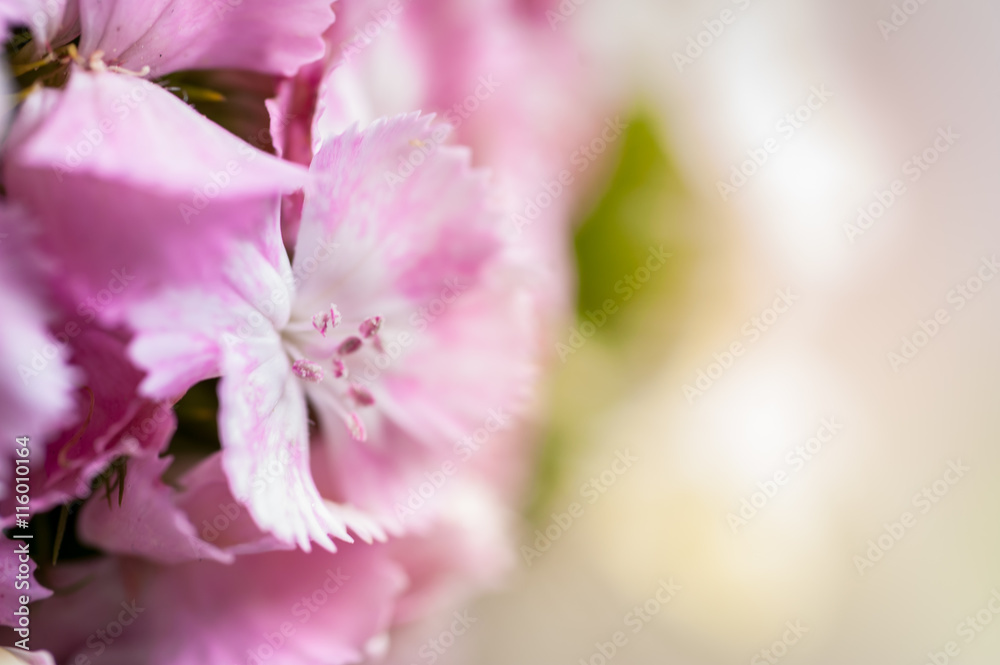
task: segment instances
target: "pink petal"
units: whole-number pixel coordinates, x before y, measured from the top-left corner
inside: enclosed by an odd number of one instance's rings
[[[234,498],[222,464],[222,454],[216,454],[206,459],[179,479],[182,491],[174,497],[174,502],[196,528],[199,538],[229,553],[240,555],[290,548],[262,530],[255,524],[246,507],[249,497]],[[258,489],[277,479],[280,469],[276,467],[268,467],[265,474],[252,479],[251,494],[256,493]]]
[[[359,535],[368,533],[367,523],[332,512],[318,493],[310,475],[308,459],[308,427],[305,397],[300,379],[294,374],[278,331],[288,322],[291,299],[289,267],[275,221],[263,240],[235,244],[222,267],[227,286],[215,289],[172,289],[131,309],[129,323],[138,332],[129,352],[138,365],[149,372],[140,389],[147,395],[160,399],[211,376],[223,376],[219,386],[219,433],[223,445],[222,462],[233,495],[246,505],[258,526],[286,543],[295,543],[308,550],[311,539],[332,550],[329,534],[351,542],[347,529],[352,527]],[[261,477],[269,480],[259,488]]]
[[[373,442],[361,444],[350,439],[334,416],[318,410],[323,438],[315,452],[314,473],[324,495],[358,506],[395,532],[420,520],[399,520],[399,507],[410,501],[414,492],[448,462],[460,468],[491,469],[485,476],[494,484],[511,473],[500,461],[519,454],[518,442],[511,440],[535,383],[539,333],[530,296],[491,272],[484,284],[456,293],[447,309],[432,321],[409,318],[411,345],[370,387],[375,399],[374,411],[378,419]],[[476,451],[461,443],[475,438]],[[432,509],[419,511],[423,519],[434,513]]]
[[[346,526],[326,509],[311,476],[308,458],[308,420],[305,397],[300,379],[295,376],[279,340],[259,340],[237,346],[225,353],[220,393],[219,431],[223,446],[222,461],[234,495],[247,498],[249,508],[257,524],[284,542],[294,543],[308,552],[311,539],[332,551],[336,549],[328,533],[351,543]],[[253,480],[270,474],[274,476],[273,481],[255,490]]]
[[[339,7],[337,21],[327,33],[337,65],[328,72],[319,99],[314,141],[338,135],[356,122],[364,126],[379,117],[414,109],[437,113],[456,128],[455,142],[471,147],[477,163],[493,171],[496,198],[504,205],[505,228],[525,272],[530,272],[538,302],[537,310],[550,326],[561,323],[573,301],[569,288],[572,260],[565,243],[575,203],[599,174],[577,151],[607,130],[600,119],[616,112],[593,86],[571,30],[552,30],[542,6],[558,4],[549,0],[502,1],[473,4],[457,0],[404,5],[387,26],[372,20],[386,5],[378,0],[362,0]]]
[[[305,397],[275,327],[279,321],[287,320],[290,297],[279,273],[255,247],[249,243],[232,255],[228,269],[233,286],[213,293],[198,291],[171,291],[134,309],[130,321],[138,331],[131,349],[133,359],[149,373],[141,390],[158,398],[208,377],[222,375],[219,387],[219,433],[223,446],[222,461],[233,495],[246,502],[257,525],[287,543],[296,543],[308,550],[310,538],[333,550],[329,534],[351,541],[344,522],[331,516],[317,492],[308,470],[308,428]],[[255,488],[260,477],[271,478],[259,492]],[[248,303],[258,302],[263,306],[259,310]],[[280,244],[275,227],[273,239]]]
[[[323,63],[318,62],[305,66],[292,78],[284,79],[278,83],[276,98],[265,100],[270,119],[270,135],[277,155],[292,162],[308,166],[312,159],[312,138],[311,131],[319,86],[324,72]],[[282,230],[284,242],[289,249],[294,248],[302,211],[303,193],[299,191],[282,198]]]
[[[78,300],[97,296],[111,301],[100,309],[101,320],[116,320],[126,303],[163,284],[204,283],[219,279],[219,255],[233,239],[259,234],[273,220],[279,195],[303,185],[305,170],[255,149],[201,116],[161,87],[129,75],[74,71],[65,90],[42,89],[28,96],[12,129],[4,174],[8,197],[24,206],[40,229],[44,250],[59,260],[63,269],[78,277],[68,282]]]
[[[69,340],[74,365],[81,373],[84,387],[76,391],[75,418],[64,430],[46,443],[32,471],[31,500],[34,511],[41,512],[60,504],[85,499],[90,495],[91,482],[118,456],[150,452],[154,454],[165,447],[174,430],[175,420],[170,402],[159,403],[140,397],[136,391],[143,374],[125,358],[125,343],[119,336],[92,326],[81,329],[78,320],[70,319],[77,326],[61,325],[58,329],[73,333]],[[0,502],[3,527],[13,524],[16,503],[9,497]]]
[[[120,506],[114,492],[109,503],[104,496],[93,496],[80,512],[78,527],[82,541],[107,552],[133,556],[140,556],[162,564],[175,564],[195,560],[210,560],[229,564],[234,557],[201,539],[186,515],[173,504],[173,490],[161,482],[160,478],[171,462],[171,458],[159,458],[154,455],[139,455],[129,459],[123,500]]]
[[[138,612],[135,621],[101,654],[101,665],[176,665],[180,663],[211,663],[215,665],[244,665],[252,660],[247,649],[263,662],[276,665],[342,665],[363,661],[370,640],[386,632],[392,622],[395,600],[406,585],[406,578],[381,546],[351,545],[335,553],[276,552],[238,557],[232,565],[203,562],[168,567],[140,566],[126,560],[110,560],[100,564],[61,565],[53,573],[59,586],[74,589],[39,606],[33,625],[32,646],[50,648],[60,662],[74,662],[77,654],[93,655],[93,646],[86,643],[95,628],[116,620],[125,606]],[[78,584],[89,576],[94,578],[90,584]]]
[[[491,281],[459,293],[444,313],[428,323],[410,351],[382,381],[384,390],[375,399],[390,401],[401,425],[417,438],[435,442],[432,432],[437,435],[436,446],[447,446],[484,428],[488,420],[492,429],[501,418],[505,420],[504,428],[513,427],[516,417],[530,401],[535,383],[540,332],[533,308],[532,294],[522,287],[503,283],[503,275],[490,274]]]
[[[296,307],[305,307],[311,313],[330,301],[330,285],[337,284],[337,303],[341,310],[366,316],[379,312],[379,302],[397,303],[399,299],[420,302],[437,296],[453,278],[474,282],[482,268],[498,248],[499,217],[493,214],[487,202],[487,181],[484,175],[470,170],[467,151],[443,144],[448,134],[447,125],[432,125],[431,119],[413,114],[375,123],[363,131],[352,129],[324,144],[315,157],[310,170],[315,176],[315,188],[307,191],[294,265],[299,269],[326,242],[350,248],[355,260],[337,253],[337,260],[321,261],[300,286]],[[419,164],[397,175],[405,160]]]
[[[495,254],[499,244],[494,234],[499,223],[487,200],[486,181],[468,168],[463,151],[441,144],[446,132],[439,132],[424,118],[408,116],[377,122],[361,132],[352,129],[328,141],[318,152],[311,169],[317,176],[317,191],[308,191],[296,256],[296,264],[321,242],[333,242],[365,258],[318,261],[301,285],[295,308],[304,315],[334,297],[342,310],[360,318],[384,311],[387,340],[405,331],[413,342],[369,388],[375,405],[363,413],[370,442],[352,442],[336,415],[318,408],[330,466],[327,478],[331,495],[379,517],[386,526],[397,524],[394,506],[453,455],[453,443],[483,427],[492,410],[502,412],[508,422],[526,398],[532,382],[536,329],[530,297]],[[385,178],[416,152],[422,157],[397,181]]]
[[[219,429],[223,446],[222,461],[233,495],[245,503],[258,526],[286,543],[295,543],[308,551],[311,539],[332,550],[330,534],[350,542],[347,528],[354,528],[352,521],[332,512],[320,497],[310,476],[308,462],[308,428],[305,395],[277,332],[288,320],[291,297],[287,263],[276,222],[261,242],[235,244],[222,268],[228,284],[222,289],[172,289],[131,309],[129,322],[137,332],[130,351],[133,359],[149,373],[140,388],[147,396],[162,398],[208,377],[221,375]],[[259,492],[255,488],[260,477],[272,478]],[[356,532],[367,533],[365,523],[359,520]]]
[[[136,334],[129,350],[130,357],[148,373],[140,388],[143,394],[156,399],[179,396],[197,382],[222,374],[221,362],[225,349],[249,340],[259,340],[277,344],[277,331],[288,322],[292,296],[289,264],[277,232],[277,221],[272,218],[270,232],[257,242],[241,241],[233,243],[218,267],[224,280],[221,284],[170,288],[129,308],[128,322]]]
[[[474,482],[460,475],[440,491],[439,508],[421,531],[389,542],[388,546],[394,558],[406,572],[410,583],[397,605],[397,620],[401,623],[421,619],[434,610],[451,607],[468,600],[469,596],[487,586],[499,584],[502,575],[510,570],[515,559],[511,549],[510,529],[512,517],[507,507],[486,489],[489,485]]]
[[[8,490],[13,468],[12,458],[18,437],[29,437],[33,466],[44,462],[46,441],[70,421],[74,404],[74,393],[80,376],[68,366],[69,352],[65,344],[51,334],[47,324],[55,318],[54,313],[37,291],[37,283],[40,279],[35,263],[36,258],[23,241],[22,234],[27,224],[23,217],[5,207],[0,209],[0,308],[5,318],[0,330],[0,436],[0,499],[10,499]]]
[[[323,495],[361,507],[387,530],[394,534],[401,534],[415,523],[406,515],[400,516],[399,506],[404,506],[421,484],[428,481],[426,474],[438,471],[446,454],[428,448],[419,440],[411,436],[390,419],[381,419],[379,430],[371,442],[354,441],[338,421],[323,419],[323,437],[317,436],[313,450],[313,475]],[[433,511],[429,510],[423,513],[424,518],[429,517]]]
[[[313,63],[302,68],[293,78],[285,79],[279,82],[276,97],[265,102],[270,118],[270,130],[277,154],[288,160],[308,166],[312,158],[312,145],[311,126],[319,89],[324,71],[321,63]]]
[[[80,51],[85,57],[99,50],[103,51],[107,60],[133,71],[149,65],[152,77],[183,69],[211,69],[226,68],[243,69],[290,76],[302,66],[322,56],[324,51],[321,35],[334,19],[329,0],[287,0],[279,6],[268,0],[146,0],[139,2],[128,0],[80,0],[81,39]]]

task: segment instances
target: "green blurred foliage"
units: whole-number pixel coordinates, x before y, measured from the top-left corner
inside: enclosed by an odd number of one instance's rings
[[[605,299],[612,298],[624,305],[621,294],[614,291],[614,285],[626,275],[630,275],[645,262],[650,247],[662,244],[676,257],[681,250],[668,225],[681,222],[662,215],[669,199],[687,198],[687,194],[676,168],[660,145],[649,120],[640,115],[629,123],[618,164],[603,196],[580,224],[574,240],[577,260],[579,284],[577,310],[582,319],[585,311],[600,308]],[[672,271],[668,270],[657,272],[636,296],[662,296],[660,290],[669,284],[664,277]],[[606,332],[620,331],[622,318],[615,316],[609,320]]]
[[[551,385],[551,416],[535,469],[535,488],[526,512],[532,521],[545,521],[549,510],[562,507],[552,503],[561,492],[569,461],[581,452],[581,433],[588,427],[588,418],[621,399],[669,359],[673,342],[683,325],[684,299],[690,295],[690,276],[698,255],[697,202],[682,180],[679,169],[660,140],[649,117],[639,111],[630,122],[615,167],[602,196],[583,216],[574,239],[578,271],[577,326],[587,320],[587,312],[599,310],[607,299],[614,300],[618,308],[585,344],[565,357],[565,363],[557,365]],[[671,254],[664,268],[658,270],[628,299],[614,287],[646,263],[651,246]],[[571,328],[557,340],[566,345]]]

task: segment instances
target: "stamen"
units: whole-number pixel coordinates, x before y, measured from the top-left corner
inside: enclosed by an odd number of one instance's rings
[[[55,62],[55,54],[49,51],[42,59],[24,64],[11,66],[11,72],[15,77],[40,68],[50,63]]]
[[[151,69],[149,65],[145,65],[138,71],[128,69],[118,66],[112,65],[107,67],[109,71],[116,73],[141,77],[145,77],[150,73]]]
[[[332,362],[334,377],[337,378],[343,378],[347,376],[348,372],[347,368],[344,362],[338,358],[333,358]]]
[[[121,74],[142,77],[147,76],[151,70],[149,65],[144,65],[141,70],[136,71],[127,69],[117,65],[108,65],[104,62],[103,58],[105,54],[102,50],[95,50],[89,57],[86,62],[86,66],[89,70],[99,72],[108,71]],[[81,64],[81,59],[75,48],[68,53],[71,59]]]
[[[340,322],[342,318],[336,306],[332,304],[328,311],[322,311],[314,315],[312,319],[313,327],[325,337],[327,330],[335,328]]]
[[[315,391],[315,394],[311,396],[324,408],[328,408],[339,415],[350,433],[353,439],[363,442],[367,440],[367,435],[363,420],[355,411],[348,411],[345,407],[345,401],[331,391]]]
[[[106,71],[107,67],[103,61],[104,52],[101,50],[97,50],[92,53],[87,62],[87,67],[92,71]]]
[[[381,316],[374,316],[368,318],[359,325],[359,330],[363,337],[367,339],[377,334],[381,326],[383,320]]]
[[[356,412],[351,412],[345,420],[348,428],[350,431],[352,436],[355,440],[363,442],[366,441],[367,437],[366,431],[363,422],[360,417]]]
[[[295,361],[292,366],[293,372],[301,378],[309,382],[318,383],[323,380],[324,374],[320,365],[312,361],[301,359]]]
[[[337,350],[337,353],[342,356],[351,354],[358,350],[362,345],[361,339],[355,336],[351,336],[344,340],[339,346]]]
[[[374,397],[368,389],[358,384],[352,384],[349,389],[349,394],[359,406],[370,406],[375,403]]]

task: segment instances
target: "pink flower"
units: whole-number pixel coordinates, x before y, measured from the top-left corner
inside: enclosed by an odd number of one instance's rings
[[[128,319],[137,333],[130,355],[148,374],[140,390],[154,400],[180,393],[197,380],[220,375],[220,435],[223,445],[222,463],[235,496],[246,502],[259,527],[307,550],[311,539],[333,550],[328,533],[349,541],[348,528],[382,537],[346,507],[357,503],[352,492],[339,492],[337,508],[322,500],[310,473],[307,401],[314,406],[324,442],[346,463],[354,450],[389,450],[390,440],[414,449],[401,459],[419,459],[435,447],[446,447],[485,414],[483,395],[506,395],[514,378],[524,371],[528,349],[510,348],[490,361],[461,369],[459,353],[481,353],[486,343],[514,338],[524,327],[508,307],[514,291],[494,292],[490,303],[474,289],[498,247],[495,219],[488,210],[485,178],[469,170],[464,151],[444,146],[423,153],[415,147],[440,142],[447,129],[413,115],[376,123],[364,132],[350,131],[324,145],[310,167],[316,183],[308,190],[293,262],[287,259],[276,223],[260,243],[245,242],[232,252],[225,266],[228,287],[214,290],[178,288],[134,308]],[[420,313],[432,300],[436,307],[467,292],[466,317],[441,317],[434,335],[416,335],[442,312]],[[423,162],[401,183],[393,183],[387,174],[415,155]],[[256,494],[250,490],[269,464],[281,466],[280,476]],[[385,379],[358,384],[382,357],[392,365]],[[485,391],[469,390],[481,377],[491,375]],[[370,482],[367,470],[345,465],[343,475],[359,472]],[[355,495],[367,503],[375,487]]]
[[[32,607],[33,646],[46,648],[41,663],[93,656],[95,636],[117,624],[113,642],[101,643],[101,663],[345,663],[383,656],[400,627],[495,580],[511,563],[505,504],[515,477],[509,460],[525,451],[517,410],[531,395],[542,320],[565,292],[563,283],[532,281],[530,264],[560,271],[553,242],[513,246],[503,227],[511,195],[521,196],[561,163],[562,145],[577,122],[555,123],[532,106],[537,94],[562,100],[563,50],[546,46],[530,3],[494,0],[474,9],[452,2],[406,5],[397,40],[417,76],[396,69],[387,86],[368,86],[375,48],[348,56],[344,41],[369,5],[344,1],[344,25],[333,25],[329,0],[291,0],[280,7],[266,0],[46,0],[0,1],[0,30],[31,21],[33,41],[14,52],[15,65],[44,57],[42,88],[26,91],[2,151],[4,212],[19,211],[0,227],[25,229],[26,266],[0,263],[1,300],[24,319],[3,332],[0,369],[15,367],[40,343],[56,349],[30,389],[0,383],[10,416],[39,439],[31,472],[33,513],[86,497],[71,526],[74,541],[101,550],[102,558],[45,565],[39,576],[58,593]],[[243,70],[284,78],[267,104],[277,156],[258,151],[147,78],[190,69]],[[196,462],[164,456],[177,425],[171,406],[195,384],[218,377],[220,451]],[[568,199],[551,208],[550,238],[561,238]],[[479,88],[486,91],[476,118],[454,109]],[[450,145],[453,130],[496,175],[474,169],[469,149]],[[0,495],[0,525],[13,519],[13,502]],[[412,108],[436,109],[450,121],[442,124]],[[538,54],[555,56],[533,72]]]
[[[31,71],[25,61],[41,57],[66,64],[66,87],[32,90],[18,110],[4,150],[4,188],[7,199],[19,208],[18,219],[0,223],[9,235],[13,226],[30,237],[34,257],[47,268],[31,271],[41,283],[28,294],[12,283],[24,279],[11,274],[7,309],[19,319],[6,328],[0,364],[25,385],[0,386],[0,395],[14,411],[5,415],[5,442],[29,433],[35,441],[33,500],[38,511],[89,494],[89,484],[115,457],[165,445],[173,428],[170,409],[134,394],[140,376],[122,355],[124,334],[115,328],[125,307],[167,284],[206,283],[218,278],[218,259],[231,239],[256,235],[272,215],[279,196],[303,186],[307,171],[256,150],[198,114],[168,91],[134,74],[163,73],[177,67],[241,67],[276,73],[290,73],[324,51],[320,35],[333,18],[327,2],[300,0],[291,3],[297,11],[273,14],[268,3],[252,0],[209,7],[197,2],[141,3],[43,1],[3,4],[0,16],[5,31],[18,24],[31,26],[34,39],[15,54],[13,61]],[[43,310],[61,340],[56,341],[37,327]],[[61,47],[80,35],[79,56]],[[9,495],[1,506],[7,525],[13,514]],[[79,371],[72,375],[65,366],[70,354]],[[9,464],[0,469],[0,482],[9,477]],[[6,481],[0,483],[0,501],[5,498]],[[152,429],[144,424],[156,415]],[[69,385],[71,375],[81,388]]]

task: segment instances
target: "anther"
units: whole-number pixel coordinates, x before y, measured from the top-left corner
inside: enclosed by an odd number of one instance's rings
[[[325,337],[327,330],[335,328],[340,322],[342,318],[336,306],[331,304],[329,310],[322,311],[314,315],[312,319],[312,323],[314,327],[318,332]]]
[[[368,389],[358,384],[352,384],[349,389],[349,394],[359,406],[371,406],[375,401],[374,397]]]
[[[353,438],[358,441],[366,441],[367,437],[366,431],[363,422],[356,412],[351,412],[346,419],[346,423],[350,431]]]
[[[361,339],[355,336],[351,336],[344,340],[338,347],[337,352],[340,355],[348,355],[358,350],[362,345]]]
[[[381,326],[383,320],[381,316],[374,316],[366,319],[359,325],[359,330],[363,337],[367,339],[377,334]]]
[[[317,383],[323,380],[324,374],[320,365],[312,361],[301,359],[295,361],[292,366],[292,370],[296,375],[305,380],[310,382]]]

